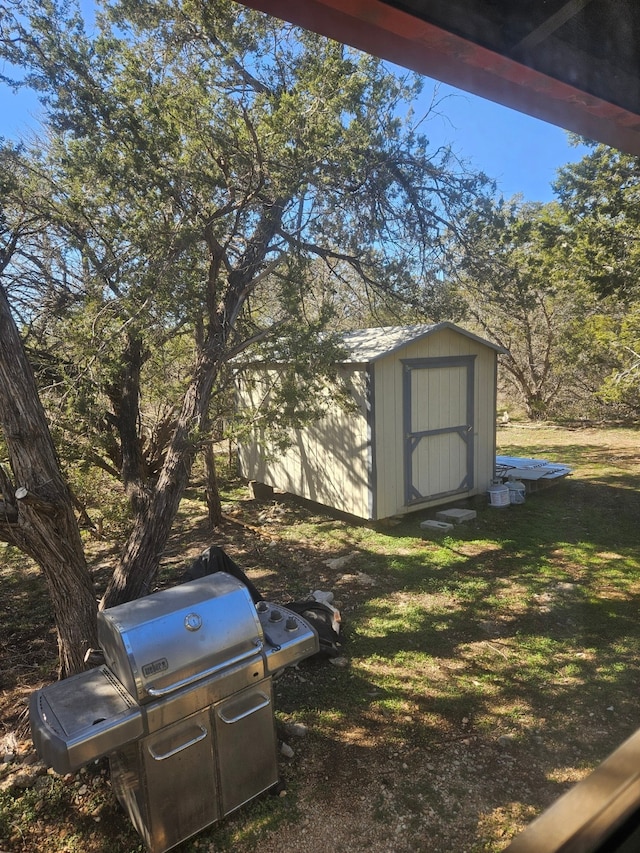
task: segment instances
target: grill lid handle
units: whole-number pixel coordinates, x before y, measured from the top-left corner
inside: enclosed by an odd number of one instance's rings
[[[245,651],[231,658],[228,658],[208,669],[203,671],[199,671],[193,675],[162,688],[146,688],[147,694],[155,698],[165,696],[179,689],[209,676],[220,670],[228,667],[244,660],[263,650],[263,642],[257,638],[253,642],[253,648]]]

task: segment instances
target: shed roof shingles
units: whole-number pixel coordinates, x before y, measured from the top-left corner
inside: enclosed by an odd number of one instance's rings
[[[442,329],[450,329],[487,346],[499,352],[505,352],[501,347],[487,340],[481,338],[461,328],[450,322],[442,322],[435,324],[424,324],[408,326],[392,326],[363,329],[345,333],[342,339],[342,343],[349,354],[345,360],[346,363],[370,363],[426,336]]]

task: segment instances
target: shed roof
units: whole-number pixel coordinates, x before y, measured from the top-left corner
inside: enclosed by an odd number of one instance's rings
[[[349,355],[344,359],[344,363],[370,363],[389,355],[407,345],[415,342],[444,329],[449,329],[484,345],[498,352],[506,352],[503,348],[468,331],[450,322],[447,321],[435,324],[425,324],[406,326],[396,326],[369,328],[348,332],[343,335],[342,342]]]

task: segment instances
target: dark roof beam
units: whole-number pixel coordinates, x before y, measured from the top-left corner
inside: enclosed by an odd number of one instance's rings
[[[555,79],[614,104],[614,96],[618,101],[617,106],[628,110],[630,105],[640,103],[640,82],[635,75],[627,73],[623,68],[614,66],[588,52],[574,47],[559,39],[547,38],[545,42],[539,44],[534,52],[530,54],[526,51],[510,52],[513,58],[533,69],[543,70]],[[624,123],[628,127],[640,127],[640,118],[631,111]],[[607,82],[607,89],[603,94],[602,87],[603,80]]]
[[[552,15],[519,42],[511,47],[511,52],[516,54],[522,51],[530,50],[549,38],[554,32],[563,26],[580,12],[592,0],[568,0],[557,12]]]

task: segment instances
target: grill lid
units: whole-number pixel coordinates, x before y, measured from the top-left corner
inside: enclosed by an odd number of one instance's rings
[[[239,580],[225,573],[215,573],[103,611],[98,614],[98,638],[107,664],[130,693],[142,704],[172,693],[205,677],[218,673],[223,677],[226,669],[241,661],[261,654],[263,632],[251,597],[247,589]]]

